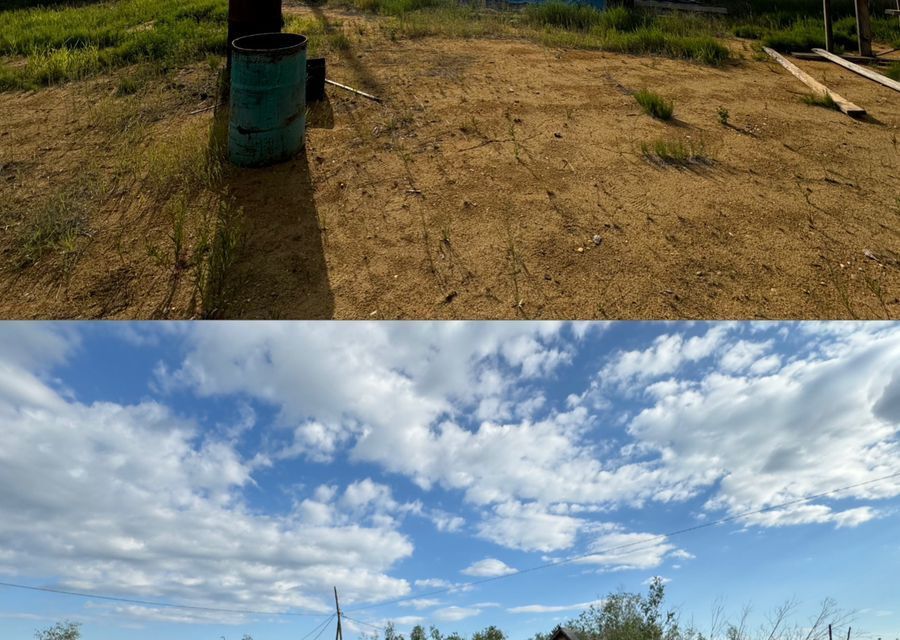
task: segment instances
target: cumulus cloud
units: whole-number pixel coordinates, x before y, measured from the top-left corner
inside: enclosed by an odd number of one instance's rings
[[[806,357],[797,358],[763,375],[724,373],[713,369],[683,383],[675,392],[657,399],[634,417],[627,430],[644,448],[659,452],[668,481],[678,478],[690,485],[719,484],[705,505],[710,510],[724,509],[732,513],[758,509],[900,471],[899,422],[879,414],[879,407],[890,405],[900,394],[891,381],[900,369],[900,332],[891,329],[828,338],[810,345]],[[841,526],[853,526],[877,516],[876,510],[867,506],[842,509],[818,501],[766,512],[745,519],[746,523],[768,526],[831,522]],[[900,479],[863,486],[840,494],[838,498],[870,499],[900,495]],[[840,460],[842,464],[822,466],[816,462],[825,459]]]
[[[185,325],[170,336],[180,355],[158,368],[158,388],[197,398],[236,398],[241,407],[235,424],[212,428],[176,413],[164,397],[130,404],[78,401],[52,373],[80,349],[77,333],[16,324],[0,343],[0,485],[11,489],[0,493],[0,570],[11,575],[56,575],[64,586],[194,601],[199,593],[216,602],[331,611],[324,594],[336,581],[347,603],[408,594],[409,583],[391,576],[392,567],[413,553],[412,541],[399,528],[410,515],[429,519],[440,532],[468,532],[509,549],[557,554],[587,544],[589,555],[578,562],[601,570],[650,569],[691,554],[652,534],[626,530],[613,522],[618,508],[698,500],[704,517],[770,507],[792,499],[900,471],[900,330],[891,325],[749,327],[723,325],[665,328],[665,334],[596,359],[593,378],[564,381],[571,389],[548,391],[585,341],[580,329],[554,324],[380,324]],[[745,520],[746,526],[787,526],[812,523],[851,528],[883,515],[875,501],[900,495],[899,480],[857,487],[832,498],[766,511]],[[264,468],[339,460],[366,469],[364,477],[302,488],[286,511],[266,514],[244,500]],[[468,526],[462,516],[424,505],[436,486],[462,500],[475,516]],[[378,473],[412,481],[425,501],[399,499]],[[257,452],[244,453],[237,444],[251,431],[264,434]],[[477,615],[480,606],[442,608],[447,620]],[[444,579],[416,580],[417,589],[465,588]],[[501,570],[475,564],[466,571]]]
[[[507,502],[496,506],[491,515],[484,519],[479,528],[478,535],[482,537],[507,547],[527,551],[540,551],[547,552],[569,548],[573,544],[582,520],[568,516],[549,513],[541,505],[534,503]]]
[[[1,571],[14,576],[53,575],[62,587],[101,593],[123,593],[148,598],[244,608],[331,610],[324,596],[333,583],[339,584],[348,602],[407,594],[408,582],[387,575],[394,563],[412,554],[412,542],[387,522],[366,526],[350,522],[327,524],[299,513],[267,516],[248,509],[241,491],[252,483],[252,466],[228,441],[209,439],[194,423],[151,401],[130,405],[101,402],[86,405],[67,398],[8,359],[1,364],[11,377],[0,377],[0,422],[5,426],[0,451],[0,527]],[[344,493],[348,508],[375,504],[388,511],[403,508],[378,490],[363,483],[356,490]],[[127,609],[135,615],[159,616],[153,609]]]
[[[574,561],[579,564],[601,565],[605,571],[638,570],[656,568],[668,557],[684,557],[683,554],[676,555],[677,548],[666,539],[657,534],[638,532],[626,532],[617,527],[615,531],[599,535],[589,544],[589,554]]]
[[[517,571],[500,560],[493,558],[486,558],[472,564],[460,572],[466,575],[481,577],[492,577],[512,574]]]

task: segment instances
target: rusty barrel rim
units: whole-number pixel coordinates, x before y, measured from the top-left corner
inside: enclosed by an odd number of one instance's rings
[[[272,32],[242,36],[231,42],[234,52],[253,54],[265,53],[288,54],[307,49],[308,37],[299,34]]]

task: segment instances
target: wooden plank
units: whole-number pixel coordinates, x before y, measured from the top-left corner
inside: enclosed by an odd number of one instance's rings
[[[869,79],[900,92],[900,82],[895,81],[881,74],[843,59],[822,49],[814,48],[813,51],[823,57],[847,69],[863,76]]]
[[[644,8],[652,8],[698,12],[722,14],[728,14],[727,8],[701,5],[691,3],[677,2],[668,2],[657,0],[634,0],[635,7]]]
[[[865,57],[849,54],[843,54],[842,58],[847,61],[871,65],[887,66],[893,61],[887,58],[869,57]],[[822,61],[822,57],[818,54],[810,52],[790,52],[792,57],[803,60]]]
[[[858,106],[848,101],[839,95],[832,91],[772,49],[764,46],[764,51],[798,79],[812,89],[819,95],[829,95],[842,112],[852,117],[857,117],[865,115],[865,110]]]

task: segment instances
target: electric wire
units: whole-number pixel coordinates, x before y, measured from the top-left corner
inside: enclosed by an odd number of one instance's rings
[[[378,626],[373,624],[350,617],[343,612],[342,617],[347,620],[370,627],[379,631],[383,632],[384,628]]]
[[[320,635],[322,632],[334,618],[337,614],[331,614],[326,620],[315,627],[302,638],[300,640],[305,640],[318,630]],[[316,637],[318,638],[318,634]]]
[[[332,614],[331,618],[329,618],[326,622],[326,623],[318,633],[313,639],[313,640],[317,640],[328,627],[330,622],[335,616],[335,614]]]
[[[751,516],[814,500],[844,491],[900,477],[900,471],[891,474],[791,500],[758,509],[750,510],[708,522],[702,523],[645,539],[601,549],[524,569],[518,569],[510,573],[457,584],[447,587],[417,594],[350,608],[346,611],[359,611],[447,593],[470,587],[513,577],[520,575],[567,564],[590,557],[609,554],[610,552],[656,542],[680,535],[730,522]]]
[[[360,611],[430,596],[443,594],[479,585],[571,563],[575,561],[635,547],[647,546],[665,539],[790,506],[807,502],[841,492],[899,477],[900,471],[888,475],[810,495],[761,508],[747,511],[637,541],[600,549],[523,569],[518,569],[511,573],[471,581],[417,594],[350,608],[345,611]],[[0,582],[0,587],[14,588],[84,598],[187,610],[240,614],[282,616],[324,617],[329,615],[309,612],[283,612],[191,605],[120,597],[5,582]],[[319,636],[335,614],[331,614],[322,624],[316,626],[310,634],[320,627]],[[344,618],[379,629],[374,625],[349,617],[344,612]]]
[[[70,596],[142,605],[211,612],[258,615],[297,616],[322,617],[329,614],[319,614],[308,612],[283,612],[211,607],[134,599],[130,598],[102,595],[44,587],[33,586],[14,583],[0,582],[0,586]]]

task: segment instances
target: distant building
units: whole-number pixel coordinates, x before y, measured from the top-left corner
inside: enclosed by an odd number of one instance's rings
[[[558,626],[555,630],[550,640],[584,640],[580,634],[570,628]]]

